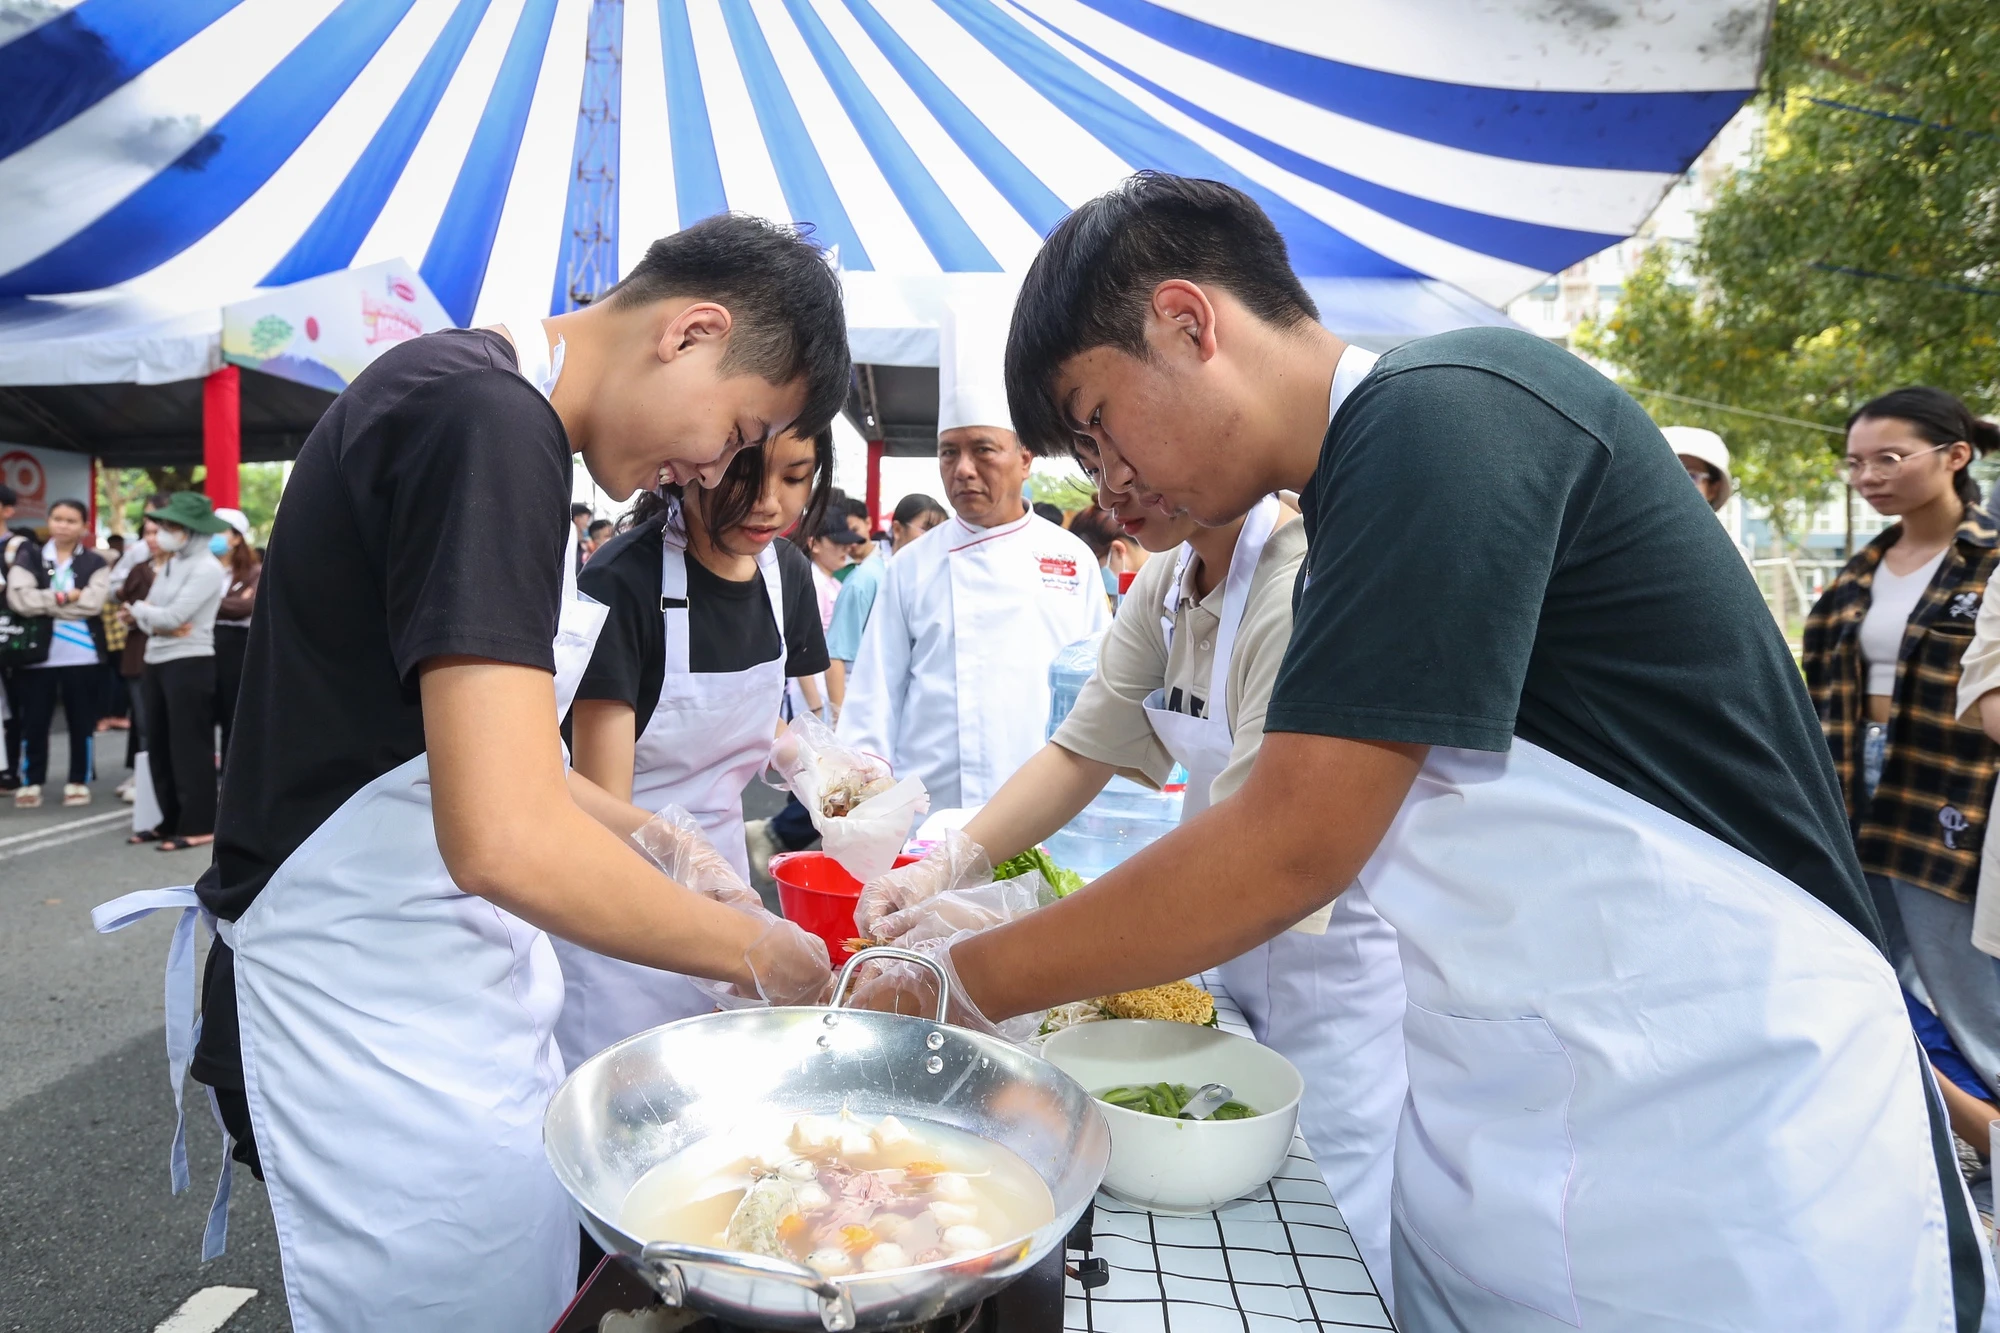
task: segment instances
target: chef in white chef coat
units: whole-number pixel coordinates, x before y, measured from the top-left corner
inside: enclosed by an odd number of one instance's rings
[[[951,312],[940,329],[939,468],[954,515],[891,558],[851,673],[837,735],[846,743],[889,760],[899,777],[920,777],[936,810],[985,803],[1043,744],[1049,705],[1048,668],[1060,648],[1104,630],[1110,615],[1095,557],[1081,539],[1030,512],[1021,494],[1033,460],[1013,432],[1002,381],[1005,311]]]
[[[1898,1330],[1949,1333],[2000,1326],[1992,1267],[1954,1162],[1939,1098],[1910,1031],[1809,697],[1754,584],[1643,409],[1583,363],[1517,330],[1467,329],[1403,345],[1373,362],[1323,326],[1274,225],[1250,197],[1219,183],[1147,174],[1084,206],[1053,230],[1026,278],[1008,349],[1010,402],[1022,427],[1112,485],[1209,524],[1231,521],[1276,487],[1300,492],[1308,545],[1288,651],[1273,688],[1259,753],[1239,790],[1075,894],[982,933],[930,942],[968,1024],[1182,977],[1238,955],[1359,882],[1396,935],[1407,998],[1403,1029],[1408,1089],[1394,1155],[1391,1246],[1398,1326],[1416,1333]],[[922,970],[895,964],[859,997],[879,1008],[927,1001]]]

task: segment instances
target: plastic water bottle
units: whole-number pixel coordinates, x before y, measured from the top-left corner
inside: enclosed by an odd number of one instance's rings
[[[1083,686],[1096,671],[1102,637],[1098,635],[1079,640],[1058,651],[1049,669],[1050,705],[1045,738],[1051,738],[1073,707]]]
[[[1121,776],[1113,776],[1103,790],[1070,823],[1046,840],[1047,850],[1057,863],[1089,879],[1096,878],[1173,829],[1180,821],[1185,774],[1177,764],[1167,791],[1156,791]],[[1067,646],[1058,653],[1051,666],[1049,676],[1051,699],[1048,733],[1051,737],[1073,706],[1084,684],[1096,670],[1101,639],[1092,637]]]

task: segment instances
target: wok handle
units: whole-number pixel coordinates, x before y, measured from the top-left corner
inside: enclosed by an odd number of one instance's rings
[[[676,1308],[684,1306],[686,1289],[683,1265],[781,1281],[805,1289],[818,1298],[821,1322],[827,1333],[847,1333],[855,1327],[856,1319],[851,1297],[844,1288],[809,1267],[753,1253],[722,1250],[667,1241],[647,1243],[641,1254],[641,1263],[657,1281],[664,1303]]]
[[[832,1008],[842,1008],[853,973],[865,961],[878,961],[890,958],[917,963],[930,971],[936,979],[938,987],[937,1011],[934,1021],[940,1024],[946,1024],[950,994],[950,983],[944,970],[934,959],[913,950],[890,946],[874,946],[855,953],[840,971],[829,1003]]]

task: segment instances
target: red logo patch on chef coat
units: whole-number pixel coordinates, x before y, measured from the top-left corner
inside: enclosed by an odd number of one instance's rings
[[[1077,560],[1073,557],[1056,554],[1036,555],[1041,582],[1046,590],[1066,594],[1073,593],[1080,583]]]

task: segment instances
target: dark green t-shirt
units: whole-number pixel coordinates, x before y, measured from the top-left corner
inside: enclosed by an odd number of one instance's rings
[[[1611,382],[1564,350],[1523,332],[1480,328],[1419,340],[1385,355],[1336,413],[1302,504],[1311,547],[1297,597],[1294,633],[1266,716],[1265,729],[1503,752],[1519,735],[1739,849],[1811,892],[1881,947],[1882,937],[1850,839],[1829,755],[1803,682],[1749,571],[1646,412]]]

